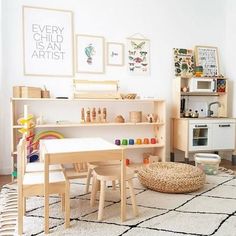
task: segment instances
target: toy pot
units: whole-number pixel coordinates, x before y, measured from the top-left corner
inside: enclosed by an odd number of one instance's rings
[[[142,144],[142,139],[136,139],[136,144]]]
[[[127,145],[128,144],[128,140],[127,139],[123,139],[122,141],[122,145]]]
[[[116,139],[115,142],[116,145],[120,145],[120,140],[118,139]]]
[[[156,138],[151,138],[151,144],[156,144]]]
[[[149,144],[149,139],[148,138],[144,138],[143,143],[145,144]]]

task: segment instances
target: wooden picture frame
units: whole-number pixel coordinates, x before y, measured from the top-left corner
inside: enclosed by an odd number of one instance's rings
[[[110,66],[124,66],[124,44],[115,42],[107,42],[106,46],[107,52],[107,65]]]
[[[87,35],[81,34],[77,34],[76,37],[76,72],[79,73],[85,73],[100,74],[105,73],[105,63],[104,46],[104,42],[105,40],[103,36]]]
[[[23,71],[24,75],[29,76],[70,77],[74,77],[74,39],[73,16],[73,12],[68,10],[55,9],[29,6],[22,6],[23,38]]]
[[[215,76],[219,76],[220,74],[219,62],[218,49],[217,47],[207,46],[195,46],[195,56],[196,66],[202,66],[203,68],[203,76],[213,77]]]

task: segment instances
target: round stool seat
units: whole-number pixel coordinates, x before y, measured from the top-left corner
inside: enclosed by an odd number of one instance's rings
[[[121,167],[119,166],[100,166],[102,167],[98,167],[94,168],[94,172],[98,180],[117,180],[121,179]],[[134,176],[134,172],[126,168],[126,180],[130,179]]]
[[[202,188],[205,182],[205,175],[203,171],[197,167],[191,165],[179,163],[167,162],[161,162],[152,164],[147,168],[144,168],[138,172],[138,177],[141,183],[148,188],[159,192],[172,193],[183,193],[192,192]]]

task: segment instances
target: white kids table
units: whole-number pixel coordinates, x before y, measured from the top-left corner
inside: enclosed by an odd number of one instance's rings
[[[66,164],[71,163],[90,162],[94,161],[117,160],[121,160],[121,222],[125,221],[126,217],[126,199],[125,176],[125,168],[124,149],[101,138],[67,138],[63,139],[56,139],[40,140],[40,149],[41,157],[44,161],[44,165],[45,169],[44,174],[45,182],[44,186],[45,198],[45,233],[49,232],[49,190],[48,192],[49,184],[49,165],[54,164]]]

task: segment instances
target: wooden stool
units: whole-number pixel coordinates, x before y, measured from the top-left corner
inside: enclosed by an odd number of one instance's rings
[[[105,200],[105,195],[106,181],[114,181],[118,180],[120,184],[121,176],[121,171],[120,166],[104,166],[102,167],[98,167],[94,168],[94,172],[92,189],[91,198],[90,202],[91,206],[94,206],[97,190],[98,192],[99,183],[100,181],[100,196],[99,203],[98,220],[101,221],[103,217],[104,204]],[[130,190],[130,194],[132,203],[132,205],[134,216],[138,216],[138,211],[133,187],[132,178],[134,174],[134,173],[127,168],[126,175],[126,180],[128,184]]]
[[[101,166],[108,166],[121,164],[116,161],[110,162],[112,161],[108,161],[106,162],[91,162],[87,163],[88,170],[87,174],[86,189],[86,193],[90,192],[89,191],[89,186],[91,181],[92,173],[94,169],[95,168]],[[112,184],[114,191],[116,187],[115,186],[115,181],[112,181]]]

